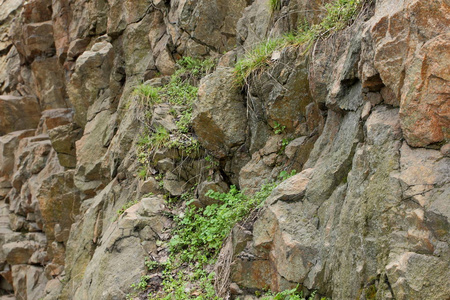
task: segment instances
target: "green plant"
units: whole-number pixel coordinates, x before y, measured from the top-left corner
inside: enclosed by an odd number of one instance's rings
[[[276,11],[281,9],[281,0],[271,0],[269,1],[271,12]]]
[[[215,67],[216,62],[212,59],[204,59],[204,60],[197,58],[192,57],[188,57],[186,56],[177,61],[177,64],[181,67],[178,73],[189,72],[194,76],[200,77],[211,72]]]
[[[284,132],[286,128],[286,126],[280,124],[276,121],[274,121],[274,127],[273,127],[275,135],[276,134],[280,134],[284,133]]]
[[[299,291],[299,286],[297,286],[297,287],[293,289],[287,290],[277,293],[269,292],[264,295],[261,299],[264,300],[314,300],[317,292],[313,291],[306,299],[303,295],[303,292]],[[327,298],[322,296],[321,300],[330,300]]]
[[[251,50],[246,53],[244,57],[237,62],[234,70],[236,83],[239,85],[245,84],[248,77],[257,70],[265,67],[270,64],[270,57],[274,51],[279,51],[288,46],[292,46],[305,45],[305,51],[309,50],[314,41],[320,38],[324,38],[352,24],[362,6],[364,0],[336,0],[326,4],[323,8],[324,12],[324,16],[319,24],[310,25],[306,22],[301,22],[297,29],[278,38],[266,40],[257,45]],[[270,0],[270,4],[272,8],[281,7],[277,0]]]
[[[279,38],[275,39],[270,39],[259,44],[254,48],[248,52],[247,52],[245,56],[236,63],[234,70],[235,78],[235,82],[240,85],[244,84],[246,80],[250,75],[254,71],[268,65],[268,57],[276,50],[283,47],[284,43],[283,38]]]
[[[139,96],[139,97],[141,104],[146,105],[152,105],[160,102],[159,93],[161,89],[161,88],[148,85],[144,84],[140,84],[135,88],[134,93],[135,95]]]
[[[137,283],[132,284],[131,287],[135,289],[137,291],[145,291],[147,287],[148,283],[148,281],[151,277],[148,275],[143,275],[142,277],[141,275],[140,281]]]
[[[151,299],[219,299],[214,295],[213,279],[215,274],[205,271],[206,266],[214,264],[223,241],[234,225],[248,215],[251,210],[262,204],[276,186],[282,181],[295,174],[295,170],[290,173],[284,171],[279,174],[278,180],[263,185],[259,191],[250,197],[246,195],[233,185],[228,193],[222,193],[211,191],[206,192],[208,196],[219,201],[219,204],[213,204],[204,208],[198,208],[190,204],[193,200],[188,201],[184,214],[175,218],[176,226],[169,244],[170,256],[163,272],[164,276],[164,295],[153,295]],[[196,291],[186,291],[185,286],[189,282],[197,282]],[[188,270],[182,271],[178,267],[188,264]],[[183,195],[183,199],[188,199],[190,195]]]
[[[161,265],[156,261],[151,260],[148,258],[146,258],[144,263],[148,270],[149,271],[151,271],[160,267]]]
[[[149,138],[149,144],[151,145],[152,149],[159,149],[166,146],[167,144],[170,140],[170,135],[168,131],[164,127],[160,126],[156,127],[155,131]]]

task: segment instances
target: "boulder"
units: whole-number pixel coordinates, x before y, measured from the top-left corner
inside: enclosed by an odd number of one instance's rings
[[[45,56],[49,57],[56,53],[54,42],[53,33],[53,26],[51,21],[45,21],[45,22],[25,24],[23,28],[24,47],[25,53],[23,53],[28,59],[33,60],[37,57],[41,56]]]
[[[75,110],[74,120],[79,126],[84,127],[88,121],[87,116],[87,111],[89,107],[98,97],[100,91],[106,89],[109,84],[109,80],[113,61],[114,53],[113,46],[109,43],[105,41],[94,44],[90,50],[84,52],[76,61],[74,74],[72,76],[67,87],[68,94],[71,102]]]
[[[178,17],[179,27],[188,32],[191,39],[215,52],[222,53],[229,50],[235,46],[236,42],[236,25],[244,10],[247,4],[246,0],[236,0],[231,6],[227,0],[210,1],[205,0],[201,0],[197,2],[187,2],[183,3],[180,9]],[[199,53],[188,53],[186,55],[197,56]]]
[[[42,220],[45,225],[44,229],[48,242],[48,246],[49,258],[52,259],[53,255],[50,245],[56,240],[58,242],[67,243],[69,236],[71,226],[75,220],[74,216],[78,215],[81,201],[79,192],[74,185],[74,170],[60,173],[54,174],[46,178],[42,183],[38,191],[36,196],[39,202],[39,208]]]
[[[193,127],[201,144],[218,158],[224,158],[230,153],[231,149],[236,147],[244,143],[246,135],[246,121],[247,119],[246,110],[240,90],[234,85],[232,68],[221,68],[202,79],[199,89],[198,100],[195,104],[192,119]]]
[[[66,91],[66,84],[64,71],[57,57],[52,57],[50,58],[34,60],[31,66],[35,89],[42,110],[46,110],[62,108],[68,108],[72,105],[70,105]]]

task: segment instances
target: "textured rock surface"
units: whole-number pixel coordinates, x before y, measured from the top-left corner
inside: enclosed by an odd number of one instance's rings
[[[247,117],[243,99],[238,88],[234,85],[232,69],[222,68],[204,78],[199,88],[199,97],[198,101],[195,105],[193,116],[193,126],[198,136],[201,143],[218,158],[223,158],[230,154],[230,150],[244,144],[246,132],[246,121]]]
[[[378,0],[369,5],[353,25],[309,47],[288,47],[276,53],[266,67],[252,74],[243,89],[235,85],[232,64],[258,43],[296,29],[300,23],[317,23],[324,14],[323,5],[331,1],[307,0],[280,1],[281,8],[272,11],[267,0],[208,1],[114,0],[0,0],[0,296],[7,299],[124,299],[146,271],[144,260],[149,257],[157,263],[165,263],[173,212],[162,195],[184,200],[185,192],[193,193],[193,204],[203,208],[218,201],[205,196],[208,190],[226,192],[233,183],[250,194],[285,170],[299,173],[276,187],[254,220],[232,230],[231,295],[253,300],[256,290],[283,290],[300,285],[306,294],[315,289],[319,295],[337,299],[446,299],[450,293],[449,279],[450,157],[449,45],[450,9],[447,0]],[[162,87],[177,69],[177,59],[188,56],[217,58],[221,67],[201,80],[192,115],[192,125],[200,149],[191,152],[176,148],[155,150],[149,158],[138,154],[144,125],[167,128],[172,139],[177,130],[179,108],[161,102],[146,113],[133,90],[144,81]],[[145,170],[142,180],[136,175],[144,163]],[[163,279],[154,277],[157,286]],[[178,214],[186,207],[180,203]]]

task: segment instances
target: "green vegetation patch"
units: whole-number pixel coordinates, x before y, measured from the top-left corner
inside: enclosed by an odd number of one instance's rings
[[[295,174],[295,170],[291,173],[282,172],[276,181],[263,185],[260,191],[249,197],[232,185],[229,192],[223,193],[210,191],[206,194],[215,200],[219,200],[219,204],[213,204],[204,208],[198,208],[190,204],[194,200],[188,201],[184,214],[175,217],[176,226],[172,233],[172,237],[168,245],[170,254],[168,261],[162,265],[155,262],[145,261],[149,271],[162,269],[163,277],[163,290],[149,294],[149,299],[188,299],[207,300],[220,299],[215,295],[214,286],[214,274],[211,270],[216,260],[224,240],[230,233],[233,226],[244,219],[253,210],[263,203],[279,183]],[[138,291],[144,291],[145,281],[151,277],[146,275],[133,287]]]
[[[347,27],[352,24],[363,5],[364,0],[336,0],[324,5],[325,15],[319,24],[310,25],[305,22],[300,25],[296,31],[288,33],[278,38],[270,39],[261,43],[248,52],[243,58],[236,63],[235,70],[236,83],[241,86],[245,84],[248,77],[255,71],[263,68],[269,65],[270,57],[275,51],[279,51],[286,47],[291,46],[305,45],[307,51],[315,40],[326,37],[334,33]],[[278,1],[273,0],[269,1],[272,9],[278,7]]]
[[[210,59],[202,60],[189,57],[184,57],[177,62],[178,70],[170,78],[169,82],[163,86],[153,86],[144,83],[135,88],[134,93],[137,97],[142,109],[144,110],[142,121],[146,127],[145,131],[138,142],[138,151],[137,155],[142,167],[138,174],[140,178],[145,178],[151,162],[151,156],[154,151],[163,148],[176,148],[182,150],[188,154],[199,151],[200,147],[198,142],[194,137],[192,133],[191,120],[193,109],[193,105],[197,98],[198,90],[197,85],[201,77],[211,72],[215,66],[215,62]],[[152,113],[155,105],[163,103],[169,104],[171,108],[169,112],[175,120],[176,130],[170,131],[160,125],[155,127],[151,125]]]

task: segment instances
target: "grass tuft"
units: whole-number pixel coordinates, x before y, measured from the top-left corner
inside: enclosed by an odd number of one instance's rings
[[[326,37],[351,25],[355,20],[358,13],[362,6],[364,0],[336,0],[325,5],[324,8],[325,14],[320,23],[310,26],[308,23],[304,22],[294,31],[286,34],[281,37],[265,41],[256,46],[251,50],[240,60],[236,63],[234,71],[235,75],[235,81],[239,86],[243,86],[246,82],[248,77],[255,71],[269,66],[271,56],[275,51],[279,51],[286,47],[305,45],[307,52],[315,40]],[[270,3],[271,7],[278,7],[277,1],[271,0]]]

